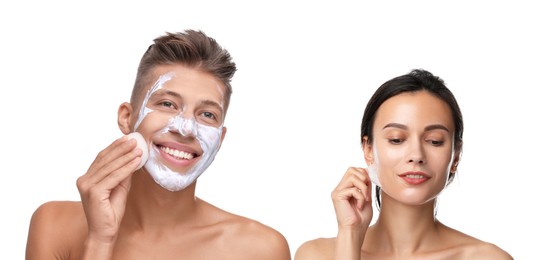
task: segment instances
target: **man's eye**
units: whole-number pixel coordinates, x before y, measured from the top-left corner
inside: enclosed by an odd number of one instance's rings
[[[174,104],[172,102],[168,101],[164,101],[160,103],[160,105],[168,108],[174,108]]]
[[[216,118],[214,114],[210,112],[202,112],[202,116],[209,118],[214,119]]]

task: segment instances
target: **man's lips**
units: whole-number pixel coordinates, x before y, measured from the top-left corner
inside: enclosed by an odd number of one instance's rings
[[[189,167],[196,163],[202,154],[203,153],[196,150],[196,149],[190,146],[177,142],[166,141],[164,142],[156,142],[155,145],[158,149],[160,154],[160,157],[166,161],[168,165],[174,168],[179,167],[179,169],[185,167]]]
[[[423,183],[427,181],[432,177],[423,172],[406,172],[404,173],[397,175],[403,179],[403,180],[409,184],[415,185]]]
[[[181,148],[179,149],[168,146],[161,145],[157,145],[157,146],[160,150],[166,154],[171,156],[179,160],[190,160],[199,156],[196,152],[189,151],[189,150],[185,148]]]

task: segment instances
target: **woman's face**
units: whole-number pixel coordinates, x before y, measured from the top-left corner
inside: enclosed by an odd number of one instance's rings
[[[376,164],[380,185],[383,191],[391,197],[404,203],[412,205],[419,205],[434,199],[444,188],[448,182],[449,173],[452,166],[456,162],[454,141],[455,129],[450,108],[445,102],[426,91],[402,93],[386,100],[378,109],[373,126],[373,140],[372,145],[365,145],[365,156],[368,164]]]

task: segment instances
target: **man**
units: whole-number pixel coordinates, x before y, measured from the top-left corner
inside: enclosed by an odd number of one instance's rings
[[[48,202],[39,207],[33,215],[31,220],[26,253],[27,260],[44,259],[247,259],[291,259],[287,240],[278,231],[256,221],[224,211],[200,199],[195,196],[196,180],[212,162],[228,130],[223,125],[231,93],[230,81],[236,70],[229,53],[218,45],[216,41],[199,31],[188,30],[182,33],[168,34],[156,39],[143,56],[140,63],[130,102],[121,104],[118,111],[118,126],[125,135],[136,132],[141,134],[145,144],[137,143],[137,139],[122,136],[100,152],[85,174],[78,178],[77,183],[82,202]],[[141,159],[147,155],[147,162]]]

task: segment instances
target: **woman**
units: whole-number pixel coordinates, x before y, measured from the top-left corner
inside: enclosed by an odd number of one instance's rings
[[[338,232],[336,238],[320,238],[306,242],[297,249],[295,260],[333,259],[513,259],[508,253],[496,246],[465,234],[444,225],[436,219],[436,198],[455,176],[462,149],[463,121],[457,101],[441,79],[424,70],[414,70],[408,74],[391,79],[378,88],[368,103],[364,112],[361,129],[363,153],[368,168],[350,167],[332,193],[332,197],[338,224]],[[377,222],[369,227],[373,214],[371,195],[374,186],[376,202],[380,212]]]

